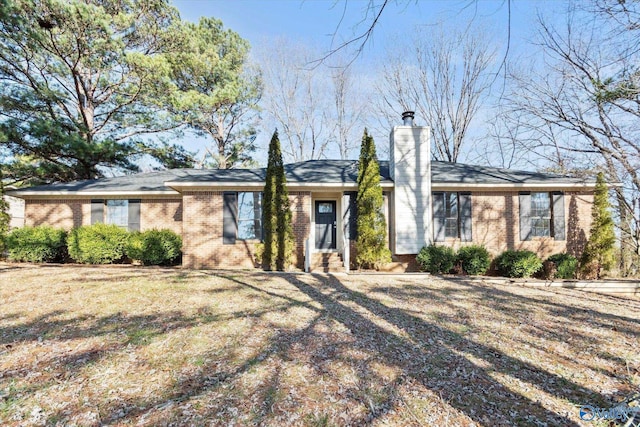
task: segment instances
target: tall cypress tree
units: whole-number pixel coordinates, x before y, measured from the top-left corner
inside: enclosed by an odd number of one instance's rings
[[[374,141],[365,128],[360,152],[358,173],[357,216],[356,263],[360,266],[367,268],[376,267],[381,263],[391,261],[391,255],[386,243],[386,223],[383,212],[383,193],[380,184],[380,169],[376,154]]]
[[[292,217],[286,184],[284,167],[277,129],[273,135],[269,147],[268,160],[263,198],[263,208],[264,248],[262,260],[264,270],[274,270],[283,271],[290,265],[293,248]]]
[[[595,275],[596,278],[600,278],[603,272],[607,271],[613,266],[615,259],[614,247],[615,241],[614,225],[610,209],[610,204],[608,198],[608,191],[603,172],[599,172],[597,178],[592,209],[592,223],[590,231],[590,235],[582,256],[581,263],[583,274],[590,275]]]

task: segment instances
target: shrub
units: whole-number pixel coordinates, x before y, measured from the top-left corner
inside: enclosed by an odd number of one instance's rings
[[[458,252],[457,258],[464,272],[471,275],[478,275],[486,273],[490,266],[491,258],[489,253],[483,246],[475,245],[461,247]]]
[[[555,270],[552,278],[571,279],[575,277],[576,272],[578,264],[578,260],[573,256],[569,254],[565,253],[561,253],[550,256],[546,261],[554,264]]]
[[[456,255],[453,249],[449,247],[443,246],[430,245],[422,248],[416,258],[416,259],[422,270],[427,271],[433,274],[449,273],[453,268],[456,261]]]
[[[7,236],[9,231],[10,217],[8,213],[8,204],[4,198],[4,192],[2,184],[2,176],[0,172],[0,258],[4,257],[5,250],[7,247]]]
[[[115,225],[108,225],[99,223],[89,226],[83,226],[70,231],[68,239],[68,249],[70,257],[79,263],[96,264],[107,264],[117,262],[121,262],[125,257],[125,250],[129,237],[129,232]]]
[[[530,277],[542,268],[542,262],[536,254],[530,251],[524,250],[517,251],[509,250],[504,252],[496,258],[496,266],[499,273],[504,276],[507,277],[521,278]]]
[[[180,236],[168,229],[158,230],[153,229],[141,233],[137,232],[131,234],[126,247],[126,255],[133,260],[141,261],[145,265],[170,265],[176,262],[179,258],[181,254],[182,240]]]
[[[39,263],[44,262],[59,262],[63,261],[66,255],[66,231],[48,226],[40,226],[36,227],[24,227],[15,229],[10,232],[6,238],[6,242],[9,258],[16,261],[35,262]]]

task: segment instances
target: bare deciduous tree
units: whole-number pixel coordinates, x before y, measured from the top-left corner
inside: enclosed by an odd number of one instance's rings
[[[292,161],[300,161],[338,155],[343,159],[349,158],[360,145],[361,132],[366,125],[366,104],[356,77],[350,68],[337,63],[339,57],[334,57],[333,65],[312,66],[311,61],[318,56],[318,51],[308,46],[294,43],[285,39],[270,42],[270,46],[276,46],[264,51],[266,55],[258,59],[263,73],[265,89],[262,105],[265,114],[279,130],[283,153],[286,159]]]
[[[329,144],[331,127],[328,122],[329,100],[325,95],[329,89],[326,79],[318,78],[318,72],[308,66],[313,57],[311,49],[304,45],[291,43],[283,38],[269,43],[273,46],[259,60],[263,73],[265,93],[263,106],[266,114],[270,115],[277,124],[282,141],[282,152],[289,160],[296,161],[322,158]]]
[[[347,67],[338,67],[332,69],[331,73],[332,85],[332,96],[334,101],[335,109],[333,116],[334,128],[333,134],[337,144],[341,159],[348,159],[352,157],[360,146],[360,141],[357,135],[361,132],[365,125],[367,109],[362,97],[356,86],[354,75],[351,69]]]
[[[632,48],[637,42],[636,30],[615,31],[626,18],[632,21],[640,6],[635,3],[628,6],[634,13],[619,9],[601,9],[602,14],[589,16],[589,23],[585,25],[583,10],[571,9],[568,21],[562,32],[540,19],[540,44],[543,49],[545,67],[542,72],[528,71],[524,74],[511,76],[516,85],[509,99],[512,110],[526,115],[520,139],[529,141],[529,149],[544,155],[559,153],[558,159],[568,154],[571,159],[583,159],[593,167],[606,171],[610,182],[618,182],[622,185],[615,188],[622,253],[620,267],[625,273],[639,266],[631,267],[630,248],[635,252],[636,263],[640,252],[640,215],[635,208],[640,198],[640,95],[637,82],[639,53]],[[590,5],[597,8],[612,2],[598,1]]]
[[[437,160],[457,162],[466,139],[469,127],[483,102],[493,79],[491,68],[493,63],[494,53],[489,44],[478,32],[464,31],[446,32],[441,28],[435,31],[417,33],[412,40],[411,47],[401,47],[393,52],[402,52],[402,56],[391,57],[384,68],[382,80],[378,88],[383,98],[381,113],[386,114],[392,109],[395,119],[404,110],[415,110],[418,117],[424,118],[432,130],[433,151],[432,156]]]
[[[280,131],[283,154],[291,160],[296,161],[322,158],[330,139],[330,127],[327,118],[330,103],[325,95],[326,83],[317,77],[317,72],[308,66],[313,54],[311,50],[304,45],[291,43],[283,38],[271,42],[272,48],[260,60],[265,86],[264,109],[275,121]]]

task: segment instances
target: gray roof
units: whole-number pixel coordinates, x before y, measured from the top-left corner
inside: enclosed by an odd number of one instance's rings
[[[581,178],[576,178],[555,174],[534,172],[495,168],[491,167],[446,162],[434,161],[432,164],[432,183],[443,184],[482,184],[486,185],[499,184],[535,184],[537,185],[549,183],[568,184],[595,183],[595,179],[591,180],[585,180]]]
[[[305,183],[334,184],[356,183],[358,171],[358,162],[354,160],[311,160],[284,165],[287,183]],[[259,183],[264,182],[266,174],[266,167],[257,169],[239,169],[217,170],[190,169],[184,175],[174,178],[171,182],[181,183],[192,182],[198,183],[215,182]],[[392,182],[389,175],[388,161],[380,161],[380,168],[381,182]]]
[[[182,175],[189,170],[172,169],[114,177],[103,178],[91,180],[84,180],[65,183],[57,183],[32,187],[25,189],[14,190],[16,192],[21,193],[46,191],[51,192],[80,192],[84,191],[97,192],[101,191],[110,192],[116,191],[133,192],[137,191],[141,192],[148,191],[170,191],[171,189],[165,186],[164,183]]]
[[[8,192],[17,195],[26,195],[41,192],[136,192],[173,191],[164,183],[206,183],[213,182],[236,183],[259,183],[264,181],[266,168],[256,168],[254,169],[231,169],[227,170],[209,169],[174,169],[107,178],[44,185]],[[583,180],[560,175],[539,173],[435,161],[432,164],[432,183],[437,184],[524,185],[537,185],[549,183],[560,184],[581,184]],[[290,183],[348,184],[357,182],[357,160],[311,160],[285,165],[286,180]],[[380,161],[381,182],[392,182],[389,173],[389,161]],[[590,180],[585,183],[595,182]]]

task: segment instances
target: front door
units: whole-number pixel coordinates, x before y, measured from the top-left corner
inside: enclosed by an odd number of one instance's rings
[[[336,201],[315,201],[315,249],[336,249]]]

